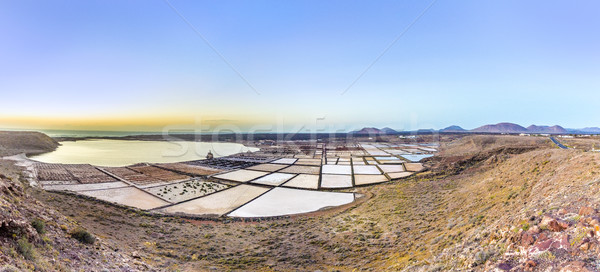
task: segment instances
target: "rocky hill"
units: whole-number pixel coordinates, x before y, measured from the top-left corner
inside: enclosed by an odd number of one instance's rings
[[[36,132],[18,132],[0,131],[0,156],[7,156],[22,153],[34,154],[47,152],[55,150],[60,145],[55,140],[42,133]]]
[[[524,133],[528,132],[527,129],[519,125],[511,123],[499,123],[497,124],[489,125],[485,125],[471,130],[471,132],[484,133]]]
[[[368,135],[377,134],[381,134],[385,133],[381,130],[377,128],[371,127],[366,127],[352,133],[359,134],[370,134]]]
[[[445,133],[457,133],[466,132],[468,131],[459,126],[453,125],[440,130],[440,132]]]
[[[569,132],[564,128],[562,127],[557,125],[553,126],[540,126],[532,125],[526,128],[529,133],[555,134],[566,134]]]
[[[151,267],[136,260],[134,256],[125,252],[119,252],[117,248],[106,245],[101,239],[90,233],[76,222],[66,217],[31,197],[25,190],[20,181],[13,181],[0,173],[0,238],[0,271],[69,271],[73,270],[92,271],[144,271],[151,270]]]
[[[150,266],[142,263],[129,253],[121,251],[117,248],[107,245],[102,238],[87,230],[77,222],[65,216],[49,206],[35,199],[30,193],[40,190],[31,188],[21,174],[23,169],[14,165],[13,161],[0,159],[0,271],[137,271],[144,271],[153,270]],[[5,156],[24,152],[31,153],[52,151],[58,144],[50,138],[40,133],[28,132],[0,132],[0,150]]]

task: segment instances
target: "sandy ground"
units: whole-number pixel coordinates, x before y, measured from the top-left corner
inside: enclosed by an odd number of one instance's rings
[[[279,216],[293,214],[305,213],[319,210],[326,207],[334,206],[338,206],[350,203],[354,201],[354,193],[342,193],[324,192],[282,188],[275,188],[253,201],[228,214],[228,216],[237,217],[266,217]]]
[[[387,173],[387,174],[390,178],[391,179],[397,179],[407,177],[413,174],[412,172],[398,172],[396,173]]]
[[[38,180],[37,180],[35,172],[35,169],[34,165],[36,162],[31,160],[27,157],[25,153],[21,153],[16,155],[3,157],[2,159],[16,161],[16,165],[19,166],[23,167],[26,169],[23,173],[25,177],[28,181],[31,186],[35,187],[39,186]]]
[[[404,165],[407,171],[416,172],[420,171],[425,169],[422,163],[405,163]]]

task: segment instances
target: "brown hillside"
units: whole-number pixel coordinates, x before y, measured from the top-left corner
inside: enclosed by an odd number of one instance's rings
[[[26,132],[0,131],[0,156],[8,156],[23,153],[34,154],[39,153],[43,153],[55,150],[60,145],[55,140],[42,133],[36,132]]]

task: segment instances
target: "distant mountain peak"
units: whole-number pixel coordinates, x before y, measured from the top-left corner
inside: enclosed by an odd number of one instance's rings
[[[365,127],[359,130],[354,132],[354,133],[359,134],[381,134],[385,133],[381,130],[374,127]]]
[[[557,125],[553,126],[542,126],[532,125],[528,127],[527,128],[528,132],[533,133],[555,134],[563,134],[568,133],[568,131],[562,127]]]
[[[388,127],[384,127],[386,128],[382,128],[380,131],[384,132],[382,133],[390,134],[397,133],[397,131]]]
[[[466,130],[461,127],[456,125],[451,125],[453,126],[450,126],[440,130],[440,132],[467,132],[467,130]]]
[[[527,129],[517,124],[505,122],[502,123],[486,125],[479,127],[475,129],[471,130],[472,132],[487,133],[523,133],[528,132]]]
[[[397,133],[397,131],[388,127],[387,127],[380,129],[373,127],[365,127],[361,129],[356,131],[353,131],[353,133],[360,134],[392,134]]]

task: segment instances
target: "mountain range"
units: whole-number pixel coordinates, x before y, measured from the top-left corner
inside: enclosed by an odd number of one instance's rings
[[[596,127],[589,127],[578,129],[566,129],[563,127],[558,125],[550,126],[544,126],[532,125],[526,128],[517,124],[505,122],[502,123],[485,125],[471,130],[466,130],[459,126],[454,125],[437,131],[443,133],[495,133],[518,134],[522,133],[539,134],[600,134],[600,128]],[[395,134],[400,132],[388,127],[380,129],[373,127],[365,127],[360,130],[351,132],[355,134]],[[418,129],[416,133],[428,133],[437,132],[434,129]]]

